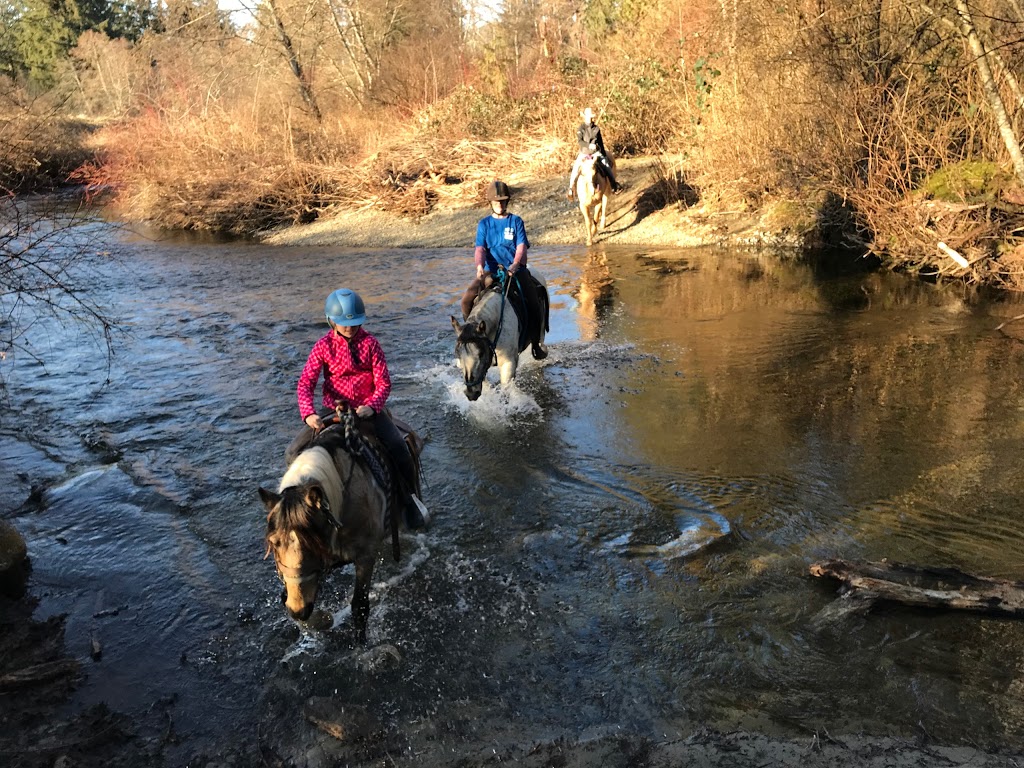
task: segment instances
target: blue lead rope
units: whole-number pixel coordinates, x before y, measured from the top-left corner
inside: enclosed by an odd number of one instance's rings
[[[499,283],[502,289],[501,293],[502,299],[497,330],[495,336],[495,347],[503,325],[503,317],[505,309],[508,292],[511,286],[510,276],[506,269],[499,269],[498,273]],[[511,279],[515,280],[515,276],[511,276]]]

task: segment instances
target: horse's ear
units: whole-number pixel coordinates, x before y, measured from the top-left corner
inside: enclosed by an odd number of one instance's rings
[[[260,486],[258,490],[261,499],[266,507],[268,511],[273,509],[276,504],[280,502],[281,496]]]
[[[312,485],[306,490],[305,501],[309,507],[317,508],[322,505],[323,495],[322,489],[316,485]]]
[[[477,324],[477,331],[479,335],[483,336],[487,336],[486,329],[486,322],[482,320]]]
[[[457,335],[461,334],[461,328],[459,324],[454,316],[450,316],[453,329]]]

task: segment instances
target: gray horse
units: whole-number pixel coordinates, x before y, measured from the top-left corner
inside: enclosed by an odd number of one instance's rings
[[[473,402],[480,397],[487,372],[494,363],[498,365],[500,383],[503,387],[515,378],[520,353],[529,346],[528,335],[524,333],[524,326],[508,297],[498,290],[486,290],[478,297],[464,325],[460,325],[454,316],[450,320],[457,336],[456,357],[463,374],[468,399]],[[531,270],[532,277],[539,283],[542,314],[540,321],[540,341],[543,345],[547,325],[548,301],[546,283],[540,274]]]

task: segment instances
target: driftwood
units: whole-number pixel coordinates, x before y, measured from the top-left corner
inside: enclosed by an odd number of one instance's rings
[[[6,692],[18,689],[44,684],[56,680],[75,677],[79,671],[80,665],[75,659],[66,658],[54,661],[46,662],[27,667],[0,675],[0,692]]]
[[[816,562],[809,567],[812,576],[835,578],[843,583],[843,596],[869,602],[888,601],[917,607],[965,610],[980,613],[1001,615],[1011,617],[1024,617],[1024,582],[1015,582],[972,575],[953,568],[926,568],[889,562],[871,563],[855,563],[842,560]]]

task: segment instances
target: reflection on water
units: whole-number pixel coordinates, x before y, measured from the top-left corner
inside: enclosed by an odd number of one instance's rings
[[[883,275],[826,273],[800,261],[718,250],[535,248],[530,261],[547,277],[553,302],[547,361],[524,360],[514,390],[501,391],[492,380],[479,402],[465,401],[449,322],[472,266],[468,250],[362,252],[327,248],[272,249],[253,244],[122,241],[111,244],[128,268],[107,270],[89,285],[129,330],[110,365],[75,329],[62,329],[43,366],[21,359],[6,362],[11,404],[0,437],[18,466],[4,470],[21,500],[34,482],[54,485],[40,509],[20,513],[37,563],[36,590],[49,612],[68,611],[72,648],[81,648],[99,606],[126,606],[105,628],[121,647],[121,675],[146,677],[145,695],[171,694],[183,755],[217,744],[217,734],[312,697],[337,697],[364,708],[402,738],[387,753],[425,763],[452,750],[627,730],[663,740],[705,725],[800,735],[825,727],[829,733],[928,734],[943,742],[1019,743],[1022,628],[1015,622],[889,608],[851,616],[830,608],[836,590],[807,576],[809,562],[828,557],[891,559],[1024,580],[1019,557],[1024,346],[993,328],[1018,308],[967,301],[961,292]],[[395,376],[391,408],[425,434],[426,498],[436,519],[429,531],[406,542],[403,563],[382,562],[371,599],[370,640],[382,650],[372,663],[344,640],[351,571],[332,574],[321,600],[328,630],[299,628],[284,618],[271,565],[263,560],[263,519],[255,488],[280,478],[283,451],[297,424],[294,383],[310,346],[322,333],[322,295],[340,284],[359,288]],[[114,670],[94,665],[78,699],[134,708],[139,699],[116,693]],[[302,754],[311,732],[298,724],[273,736],[278,752]],[[138,617],[152,629],[129,640]],[[143,672],[141,642],[153,664]]]

